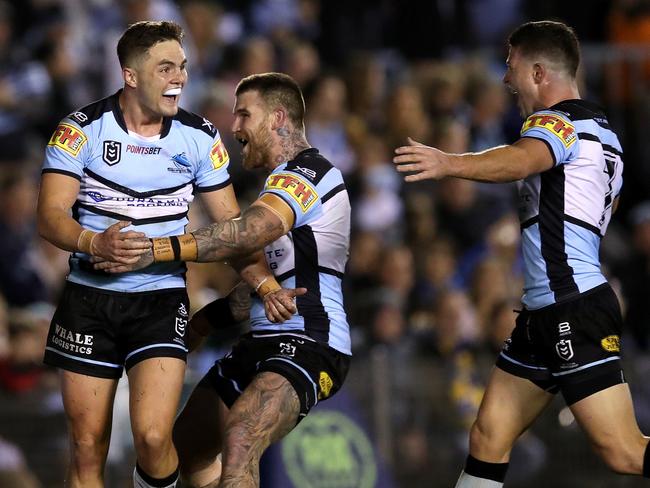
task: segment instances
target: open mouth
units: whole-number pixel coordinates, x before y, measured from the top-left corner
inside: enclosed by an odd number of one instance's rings
[[[179,87],[175,88],[169,89],[163,93],[163,97],[169,100],[173,101],[177,101],[181,93],[181,88]]]
[[[236,137],[236,139],[242,146],[246,146],[248,144],[248,140],[242,137]]]

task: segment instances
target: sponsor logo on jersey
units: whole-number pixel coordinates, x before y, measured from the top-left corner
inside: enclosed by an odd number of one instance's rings
[[[321,370],[319,377],[319,390],[318,399],[320,400],[329,397],[331,390],[333,386],[333,382],[327,372]]]
[[[88,191],[86,194],[96,202],[102,202],[108,200],[110,200],[114,197],[106,196],[102,195],[100,192],[92,191]]]
[[[65,151],[75,157],[79,154],[80,150],[87,141],[86,135],[78,128],[69,124],[61,123],[54,132],[48,143],[48,146],[55,146]]]
[[[558,115],[552,114],[533,114],[525,121],[521,131],[521,136],[525,135],[527,131],[537,128],[545,129],[546,130],[558,138],[563,144],[567,148],[574,144],[577,138],[574,126],[567,120]]]
[[[313,170],[309,168],[305,168],[300,166],[296,166],[296,167],[289,170],[293,171],[300,172],[312,180],[316,178],[317,174],[316,171]]]
[[[88,118],[86,114],[80,111],[76,111],[68,117],[70,118],[81,124],[85,122],[89,119]]]
[[[229,162],[229,156],[226,149],[221,140],[220,137],[213,145],[210,154],[211,161],[214,169],[218,169],[220,168]]]
[[[304,180],[295,174],[281,173],[271,175],[267,180],[265,190],[281,190],[286,193],[299,204],[303,214],[311,207],[318,198],[318,195],[313,187]]]
[[[162,149],[160,147],[144,146],[132,145],[130,144],[126,146],[126,152],[129,153],[141,155],[158,155]]]
[[[121,158],[121,142],[110,140],[105,140],[103,143],[103,153],[102,158],[104,162],[111,166],[116,164],[120,162]]]
[[[171,157],[171,159],[175,166],[176,167],[168,167],[167,170],[171,172],[178,173],[191,173],[191,164],[185,152],[181,152]]]
[[[606,337],[601,340],[601,346],[605,351],[610,352],[620,352],[620,339],[618,335],[611,335]]]

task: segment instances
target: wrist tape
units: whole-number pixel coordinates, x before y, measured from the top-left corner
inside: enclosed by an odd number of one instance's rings
[[[192,233],[178,236],[155,238],[151,239],[154,262],[185,261],[196,261],[198,254],[198,245]]]
[[[77,247],[81,252],[92,255],[93,242],[98,233],[87,229],[83,229],[81,233],[79,234],[77,243]]]

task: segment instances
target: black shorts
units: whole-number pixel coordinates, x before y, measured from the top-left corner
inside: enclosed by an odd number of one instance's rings
[[[347,375],[351,357],[299,333],[248,333],[242,337],[234,347],[231,353],[216,362],[201,381],[199,386],[210,386],[215,389],[228,408],[230,408],[256,375],[262,372],[275,372],[288,380],[296,392],[300,401],[299,422],[319,400],[327,399],[339,390]]]
[[[186,360],[187,350],[184,339],[188,318],[189,304],[186,290],[177,288],[157,291],[128,293],[107,291],[68,282],[51,323],[44,358],[46,364],[85,375],[104,378],[120,378],[124,367],[128,370],[142,360],[154,357],[172,357]]]
[[[604,284],[581,295],[577,299],[552,305],[533,311],[524,310],[519,314],[512,335],[506,342],[496,364],[500,369],[517,376],[528,379],[547,391],[554,393],[561,391],[568,406],[592,394],[624,381],[620,360],[620,337],[622,329],[622,320],[618,299],[608,284]]]

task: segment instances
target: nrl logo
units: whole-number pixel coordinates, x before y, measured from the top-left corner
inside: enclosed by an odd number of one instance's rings
[[[570,360],[574,356],[574,352],[572,347],[571,340],[562,339],[556,344],[555,348],[558,355],[561,359],[566,361]]]
[[[105,140],[103,143],[103,154],[102,158],[104,162],[111,166],[117,164],[121,159],[121,142],[109,140]]]

